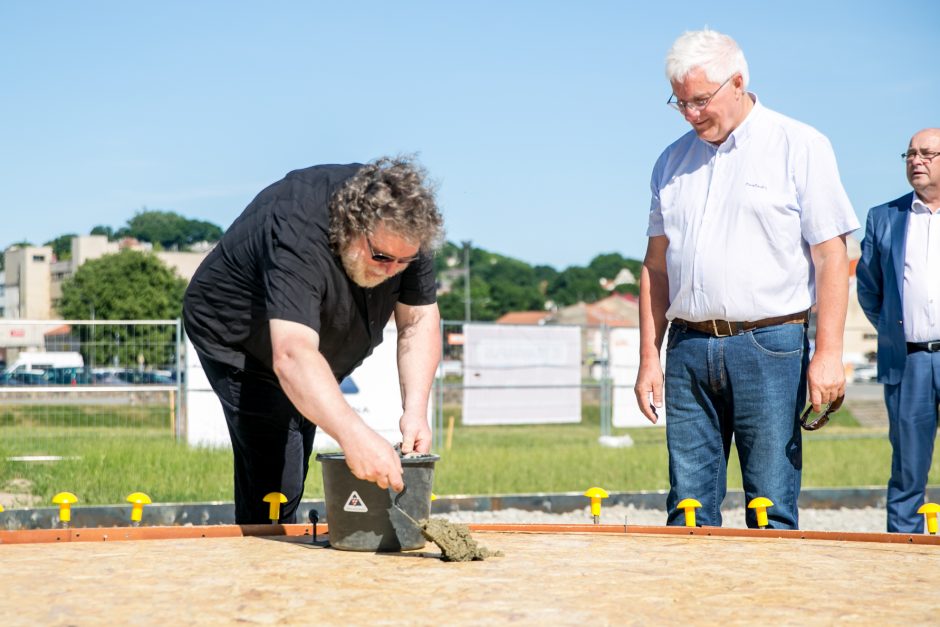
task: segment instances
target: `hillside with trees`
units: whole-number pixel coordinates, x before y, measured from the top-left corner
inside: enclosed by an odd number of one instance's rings
[[[143,242],[150,242],[156,250],[170,250],[187,251],[192,245],[202,242],[214,243],[221,238],[223,231],[220,227],[210,222],[189,219],[173,212],[148,210],[143,210],[130,219],[125,226],[115,230],[108,226],[100,225],[93,228],[90,235],[105,235],[111,240],[131,237]]]
[[[607,296],[612,292],[637,295],[638,291],[637,281],[642,263],[613,252],[597,255],[587,266],[570,266],[560,271],[545,265],[531,265],[519,260],[471,247],[469,254],[470,315],[473,320],[484,321],[493,320],[510,311],[540,310],[570,305],[580,302],[594,302]],[[442,318],[446,320],[463,320],[466,312],[466,281],[467,271],[463,248],[449,241],[443,246],[436,259],[436,268],[440,290],[438,300]],[[618,284],[614,283],[624,270],[628,273],[626,282]]]

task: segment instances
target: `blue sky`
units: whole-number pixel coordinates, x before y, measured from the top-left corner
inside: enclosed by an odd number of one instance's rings
[[[450,241],[472,240],[474,245],[535,264],[584,265],[602,251],[643,258],[651,167],[662,149],[688,129],[683,119],[663,104],[671,92],[663,73],[663,55],[682,31],[708,26],[734,36],[745,51],[751,70],[751,88],[767,106],[815,126],[832,140],[845,186],[861,220],[869,207],[909,192],[900,155],[915,130],[940,124],[940,86],[934,51],[940,27],[940,9],[933,0],[830,2],[553,2],[517,1],[199,2],[167,0],[159,3],[7,0],[0,5],[0,247],[25,239],[38,244],[68,232],[86,233],[96,225],[121,226],[142,208],[172,211],[227,227],[256,193],[291,170],[313,164],[365,161],[384,154],[416,153],[435,179]]]

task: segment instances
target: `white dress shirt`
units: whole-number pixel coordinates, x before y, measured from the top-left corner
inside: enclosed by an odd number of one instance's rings
[[[940,211],[934,212],[915,195],[909,215],[908,214],[902,296],[902,302],[905,338],[909,342],[924,342],[940,340]]]
[[[647,236],[665,235],[669,241],[666,255],[670,304],[666,313],[667,319],[751,321],[808,310],[815,301],[815,281],[809,247],[855,230],[860,225],[841,182],[832,146],[824,135],[809,126],[763,107],[752,94],[756,104],[745,119],[719,147],[689,132],[667,148],[656,162],[651,179],[652,198]]]

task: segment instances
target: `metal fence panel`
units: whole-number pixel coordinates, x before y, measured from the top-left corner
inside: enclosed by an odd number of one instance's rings
[[[179,441],[185,429],[183,417],[181,326],[178,320],[110,321],[95,320],[83,321],[62,320],[48,321],[1,320],[0,325],[0,347],[6,360],[0,379],[0,451],[4,464],[4,482],[29,495],[31,485],[42,479],[48,464],[64,462],[79,456],[123,455],[124,442]],[[130,492],[136,481],[133,460],[123,467]],[[82,486],[65,486],[61,489],[81,490]]]

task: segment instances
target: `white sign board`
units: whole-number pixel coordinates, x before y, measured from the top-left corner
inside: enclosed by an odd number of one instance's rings
[[[399,423],[402,413],[402,403],[397,364],[397,330],[393,320],[384,329],[384,340],[374,351],[340,386],[346,400],[367,425],[392,444],[401,442],[401,433]],[[315,451],[336,451],[340,448],[333,438],[318,428],[314,444]],[[433,394],[431,394],[428,410],[428,421],[432,416]]]
[[[231,447],[230,440],[221,403],[211,387],[191,341],[186,337],[187,365],[185,376],[186,394],[186,441],[190,446],[213,447]]]
[[[626,427],[634,427],[655,426],[641,412],[638,406],[634,389],[639,366],[640,338],[638,328],[615,328],[610,331],[609,344],[610,366],[610,375],[613,381],[613,394],[612,425],[619,428]],[[657,409],[659,417],[656,427],[665,425],[665,406]],[[661,363],[665,369],[665,340],[661,356]]]
[[[464,325],[464,375],[463,424],[470,425],[576,423],[581,421],[581,336],[579,327],[476,324]]]
[[[366,360],[340,385],[345,399],[370,427],[391,443],[398,443],[402,439],[398,423],[402,404],[398,378],[397,361],[397,330],[391,321],[384,331],[384,340]],[[222,408],[203,371],[191,343],[187,339],[188,362],[187,379],[187,442],[194,446],[230,447],[230,441]],[[314,443],[315,451],[339,450],[338,443],[318,428]],[[432,408],[429,403],[428,416],[429,421],[432,414]]]

